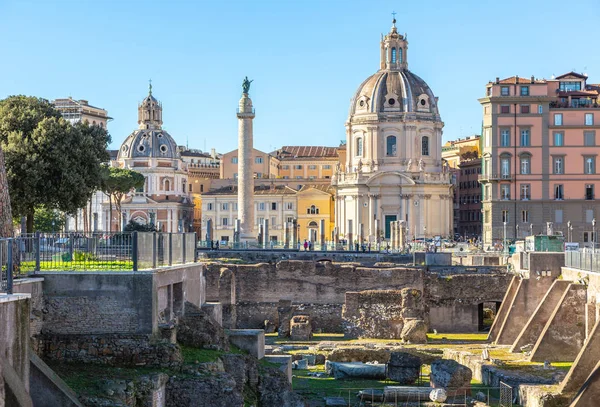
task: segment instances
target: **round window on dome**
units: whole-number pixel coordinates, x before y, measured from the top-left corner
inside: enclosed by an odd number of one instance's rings
[[[426,105],[426,101],[425,99],[421,99],[420,103],[423,107],[424,106]]]
[[[145,146],[143,145],[139,145],[138,147],[138,151],[141,152],[143,152],[145,150]]]
[[[127,145],[123,145],[122,147],[122,151],[125,152],[129,151],[128,150],[128,146]]]
[[[391,98],[388,100],[388,104],[390,105],[394,105],[395,103],[395,99]]]
[[[166,153],[167,151],[167,147],[166,145],[162,145],[160,146],[160,150],[162,153]]]
[[[361,107],[364,107],[365,103],[362,99],[359,103],[360,108]]]

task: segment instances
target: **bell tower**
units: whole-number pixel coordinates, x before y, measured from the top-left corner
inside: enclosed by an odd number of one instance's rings
[[[398,34],[396,24],[395,13],[391,13],[394,15],[390,32],[381,38],[380,49],[381,54],[380,59],[380,70],[405,70],[408,68],[407,59],[408,42],[405,36]]]
[[[161,129],[162,123],[162,107],[161,103],[157,101],[157,99],[152,96],[152,84],[150,79],[149,84],[149,94],[138,107],[138,123],[140,129]]]

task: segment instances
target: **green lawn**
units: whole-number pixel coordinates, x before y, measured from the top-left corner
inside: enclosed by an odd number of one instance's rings
[[[40,271],[129,271],[133,270],[133,262],[130,260],[116,260],[108,261],[87,260],[83,261],[40,261]],[[21,269],[23,272],[35,270],[35,261],[25,261],[21,263]]]

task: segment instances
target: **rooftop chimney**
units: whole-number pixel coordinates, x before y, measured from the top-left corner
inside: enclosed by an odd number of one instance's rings
[[[500,80],[499,77],[496,77],[496,84],[499,84]]]
[[[531,77],[531,83],[534,83],[534,79],[535,81],[533,74]]]

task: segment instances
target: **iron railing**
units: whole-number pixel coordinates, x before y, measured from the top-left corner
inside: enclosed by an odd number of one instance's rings
[[[49,271],[133,271],[196,262],[196,233],[129,232],[117,233],[45,233],[25,234],[18,237],[0,240],[0,291],[10,292],[12,288],[12,280],[16,275]]]
[[[565,251],[565,267],[583,270],[593,272],[600,272],[600,251],[589,249],[586,249],[578,251]]]

